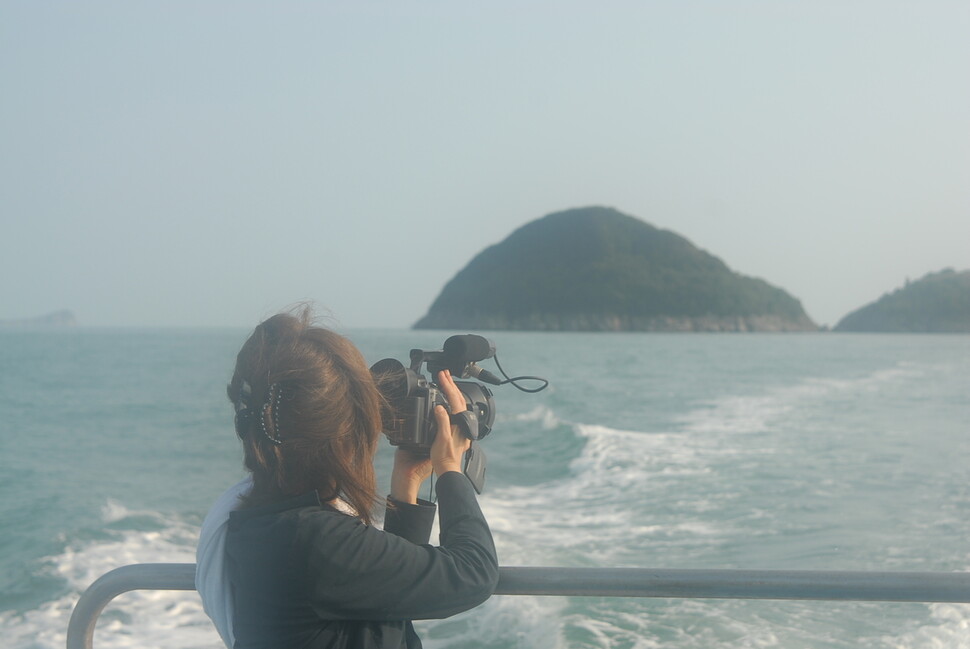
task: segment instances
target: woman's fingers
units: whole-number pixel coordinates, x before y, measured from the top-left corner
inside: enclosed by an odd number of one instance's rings
[[[464,396],[454,381],[448,370],[442,370],[437,374],[438,385],[444,394],[448,402],[451,414],[456,414],[466,409],[466,404]]]
[[[449,412],[441,405],[435,407],[434,412],[437,429],[437,433],[431,449],[431,459],[435,473],[439,476],[448,471],[461,471],[461,458],[470,445],[470,440],[458,431],[456,426],[451,425]]]
[[[450,416],[446,408],[439,405],[434,408],[434,416],[436,420],[436,428],[439,433],[443,431],[447,432],[451,430]]]

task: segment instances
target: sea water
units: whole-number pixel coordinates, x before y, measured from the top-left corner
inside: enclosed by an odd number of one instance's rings
[[[545,376],[552,385],[536,395],[498,387],[495,431],[481,444],[489,456],[488,485],[481,499],[504,566],[960,571],[970,569],[970,336],[805,334],[491,334],[506,372]],[[199,526],[212,500],[244,474],[224,389],[246,330],[147,330],[78,329],[0,331],[0,634],[9,649],[63,648],[69,614],[79,595],[95,578],[117,566],[142,562],[192,562]],[[970,647],[970,607],[948,604],[496,596],[478,609],[447,620],[417,623],[427,647],[547,648]],[[221,645],[194,592],[139,591],[121,595],[104,611],[95,634],[96,648],[217,648]],[[388,356],[404,360],[410,347],[439,348],[447,332],[345,331],[371,362]],[[377,457],[385,490],[390,455],[385,447]]]

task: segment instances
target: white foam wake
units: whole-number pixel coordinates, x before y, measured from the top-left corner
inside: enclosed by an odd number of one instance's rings
[[[886,646],[895,649],[970,649],[970,605],[960,604],[930,604],[931,623],[920,626],[916,629],[899,637],[883,637]]]
[[[694,562],[722,568],[722,547],[733,548],[735,557],[752,541],[753,527],[771,534],[785,512],[759,508],[747,500],[757,482],[738,488],[746,472],[762,466],[773,467],[773,459],[791,452],[784,427],[810,431],[818,412],[826,413],[829,404],[904,390],[923,372],[917,366],[900,366],[850,378],[804,378],[789,385],[774,385],[712,399],[683,414],[669,431],[624,430],[600,424],[566,422],[545,406],[519,416],[517,420],[569,427],[586,442],[581,453],[570,465],[570,475],[538,486],[492,488],[481,500],[495,535],[502,565],[692,567]],[[511,642],[508,646],[577,647],[731,646],[746,647],[796,647],[837,646],[892,647],[903,649],[970,646],[970,607],[952,605],[912,606],[902,615],[863,631],[854,620],[854,611],[867,620],[882,620],[884,604],[833,605],[818,603],[681,602],[662,607],[646,601],[618,600],[578,608],[560,597],[529,601],[524,609],[536,617],[530,619],[514,610],[522,597],[501,598],[507,622],[522,630],[540,621],[542,645]],[[897,638],[884,635],[895,628]]]
[[[511,417],[512,421],[523,422],[539,422],[544,430],[550,430],[555,428],[561,424],[561,420],[549,406],[540,405],[527,412],[515,415]]]
[[[195,526],[151,512],[132,512],[115,502],[108,502],[103,509],[104,523],[116,523],[130,517],[150,518],[157,522],[159,530],[111,532],[113,540],[70,544],[61,554],[47,558],[38,569],[60,576],[65,580],[66,593],[25,613],[0,612],[0,626],[4,634],[4,646],[10,649],[61,649],[65,646],[68,621],[80,594],[96,579],[114,568],[135,563],[192,563],[199,531]],[[104,609],[95,632],[95,646],[101,649],[165,648],[182,649],[219,649],[222,643],[203,610],[196,591],[133,591],[119,596]]]

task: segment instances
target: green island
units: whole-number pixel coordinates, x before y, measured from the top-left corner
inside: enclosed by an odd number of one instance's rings
[[[818,329],[794,296],[762,280],[734,273],[718,258],[702,250],[683,237],[607,207],[586,207],[554,213],[526,224],[499,243],[484,249],[447,283],[424,317],[413,326],[417,329],[465,329],[551,331],[694,331],[698,332],[791,331],[814,331]]]
[[[876,301],[860,308],[845,316],[835,327],[833,331],[857,332],[966,333],[970,333],[970,270],[957,272],[952,269],[945,269],[935,273],[931,273],[892,292],[884,295]]]

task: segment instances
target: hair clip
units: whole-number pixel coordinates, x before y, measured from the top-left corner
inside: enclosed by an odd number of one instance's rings
[[[283,444],[283,440],[279,436],[279,427],[278,423],[280,406],[282,395],[282,390],[279,383],[275,383],[270,386],[267,401],[262,407],[262,415],[260,419],[262,431],[265,437],[275,445],[279,446]],[[274,416],[273,427],[277,435],[275,438],[269,431],[266,422],[270,416]],[[274,413],[273,396],[274,390],[276,391],[275,404],[275,415]]]

